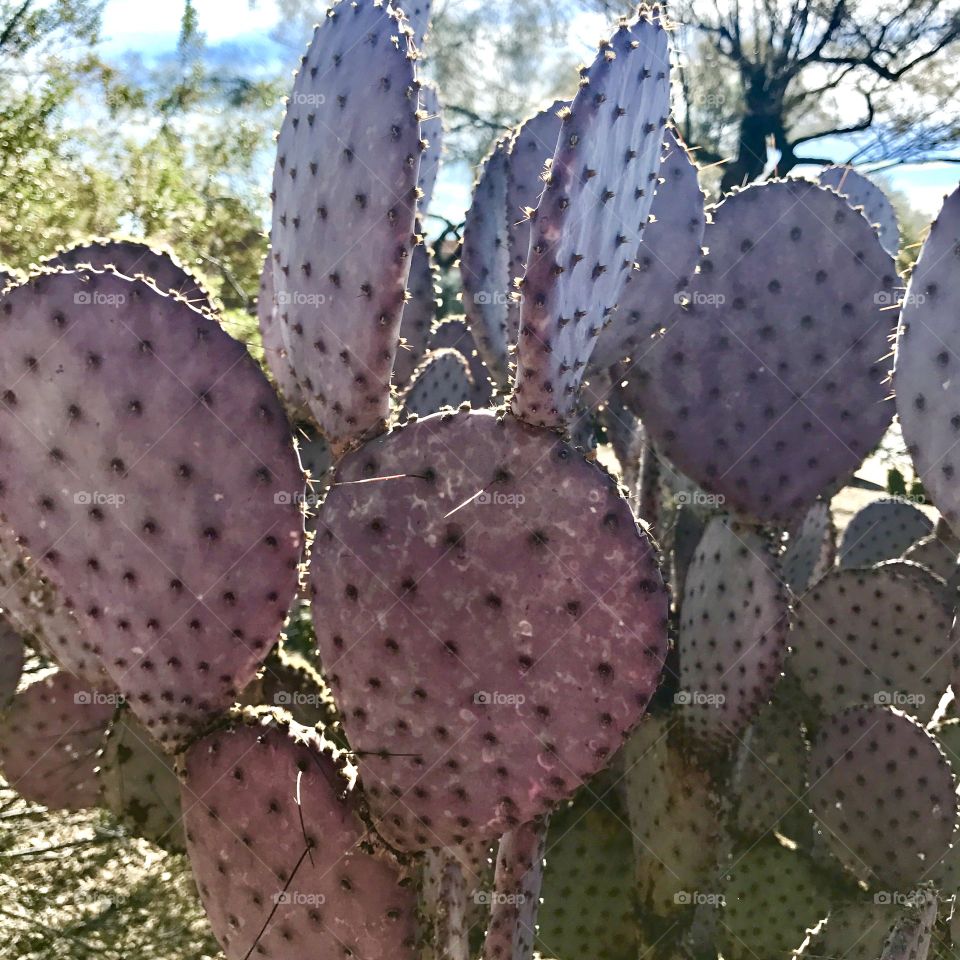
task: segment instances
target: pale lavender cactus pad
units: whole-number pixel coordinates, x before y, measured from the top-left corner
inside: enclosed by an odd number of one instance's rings
[[[652,549],[611,479],[554,434],[484,410],[429,417],[386,435],[344,459],[320,515],[311,573],[314,622],[321,655],[381,833],[394,843],[409,848],[456,845],[472,838],[494,837],[549,810],[605,764],[642,715],[656,685],[665,652],[666,595]]]
[[[321,432],[338,452],[368,434],[380,431],[389,414],[390,384],[414,239],[417,182],[422,145],[419,121],[419,86],[405,36],[393,9],[370,0],[342,0],[326,11],[297,73],[279,136],[273,183],[273,217],[271,235],[279,319],[292,370]],[[358,71],[352,65],[360,59],[372,68]]]
[[[663,132],[669,110],[669,59],[667,37],[658,9],[643,9],[632,22],[623,21],[617,32],[603,44],[591,67],[582,69],[579,92],[563,115],[563,123],[547,183],[531,225],[527,266],[522,285],[521,323],[517,351],[517,376],[510,409],[533,424],[555,427],[564,424],[576,407],[578,388],[600,332],[616,307],[635,260],[651,208],[662,154]]]
[[[85,629],[66,641],[81,644],[88,635],[108,674],[154,737],[170,749],[231,704],[273,646],[296,587],[302,525],[297,499],[303,485],[283,409],[267,380],[242,344],[227,336],[213,318],[142,283],[108,273],[39,274],[3,297],[0,337],[0,378],[10,386],[0,395],[0,430],[8,454],[2,470],[2,510],[42,574],[51,580]]]
[[[771,181],[733,193],[716,207],[703,239],[710,253],[702,259],[684,314],[670,323],[659,342],[635,360],[626,391],[627,400],[641,418],[659,452],[708,492],[723,498],[724,508],[753,520],[782,525],[794,520],[824,491],[842,487],[883,435],[892,420],[893,405],[889,400],[889,339],[895,318],[885,308],[897,282],[894,264],[865,220],[835,193],[805,181]]]

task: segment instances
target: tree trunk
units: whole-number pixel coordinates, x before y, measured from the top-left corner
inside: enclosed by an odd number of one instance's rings
[[[767,156],[767,136],[770,131],[771,124],[768,116],[749,111],[741,120],[738,141],[738,151],[736,159],[726,166],[721,183],[722,192],[726,193],[735,187],[744,185],[758,178],[765,168]]]

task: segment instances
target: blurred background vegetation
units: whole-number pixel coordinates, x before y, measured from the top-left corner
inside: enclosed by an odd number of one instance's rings
[[[83,237],[121,232],[168,245],[204,279],[224,306],[224,322],[233,334],[256,345],[255,299],[266,242],[273,143],[291,73],[324,6],[316,0],[270,0],[269,58],[239,47],[208,44],[192,0],[156,0],[137,6],[147,26],[155,9],[176,5],[181,30],[175,48],[158,55],[104,50],[105,5],[131,0],[0,0],[0,261],[21,268]],[[889,175],[916,163],[955,163],[960,119],[957,5],[928,0],[751,0],[681,0],[668,11],[678,21],[675,120],[705,167],[705,188],[752,180],[772,170],[802,170],[803,161],[856,160]],[[183,859],[131,838],[105,812],[53,816],[0,787],[0,955],[21,958],[197,958],[217,956]],[[496,138],[550,98],[573,94],[577,65],[627,5],[617,0],[437,0],[424,71],[440,88],[446,123],[443,188],[426,227],[429,239],[444,237],[448,287],[473,168]],[[888,186],[901,218],[904,244],[900,265],[908,267],[931,216],[912,192]],[[215,0],[222,17],[249,10],[248,0]]]

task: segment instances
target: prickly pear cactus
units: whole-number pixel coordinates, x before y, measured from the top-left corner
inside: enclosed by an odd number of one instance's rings
[[[521,323],[517,354],[517,376],[510,408],[519,416],[539,425],[561,426],[575,410],[578,389],[601,329],[614,312],[634,264],[651,207],[662,153],[663,132],[669,110],[669,60],[667,36],[657,8],[644,8],[632,22],[622,21],[618,31],[604,43],[592,65],[582,70],[578,93],[563,115],[563,122],[548,181],[531,225],[530,247],[522,286]]]
[[[311,566],[314,622],[321,654],[380,829],[395,844],[414,848],[457,844],[472,837],[492,837],[545,812],[603,766],[642,715],[659,674],[665,649],[666,596],[652,551],[612,480],[556,436],[484,410],[430,417],[396,430],[344,459],[323,508]]]
[[[258,323],[263,347],[265,362],[292,417],[300,419],[309,415],[307,407],[288,360],[287,351],[283,341],[280,325],[277,319],[278,307],[274,286],[272,258],[269,251],[262,269],[257,304]]]
[[[401,390],[408,385],[413,372],[422,361],[427,350],[427,346],[438,305],[437,288],[437,277],[431,250],[425,243],[419,243],[413,248],[407,287],[408,297],[403,309],[400,331],[402,341],[397,352],[394,368],[394,382]]]
[[[668,720],[650,716],[634,732],[625,748],[624,759],[626,799],[630,828],[634,838],[634,853],[638,900],[641,907],[653,915],[665,917],[684,912],[693,903],[692,894],[703,889],[711,877],[724,839],[719,817],[720,801],[710,776],[682,746]]]
[[[547,827],[547,821],[539,819],[512,829],[501,838],[497,855],[491,915],[484,942],[482,960],[532,960],[532,950],[536,934],[536,925],[544,867],[544,857]]]
[[[469,366],[472,385],[471,404],[476,409],[496,405],[493,399],[493,385],[487,368],[480,355],[471,329],[463,316],[448,316],[434,326],[430,333],[428,350],[454,349],[466,359]]]
[[[880,960],[926,960],[930,950],[937,917],[937,901],[936,896],[928,892],[910,915],[898,921],[889,935],[884,945]]]
[[[960,543],[941,519],[933,533],[919,540],[904,552],[903,559],[920,564],[945,581],[951,580],[956,575],[958,555],[960,555]]]
[[[908,891],[928,878],[947,851],[957,822],[956,784],[949,764],[931,735],[909,717],[892,707],[850,707],[823,724],[812,749],[810,772],[810,802],[832,851],[857,877],[875,882],[883,889]]]
[[[708,524],[686,575],[678,641],[680,664],[680,715],[692,734],[707,745],[723,744],[740,733],[762,704],[766,703],[780,675],[780,668],[787,651],[788,607],[770,539],[753,528],[719,516]]]
[[[10,385],[0,397],[0,417],[7,454],[2,470],[3,510],[42,572],[60,589],[65,607],[75,609],[109,675],[153,736],[169,749],[234,701],[274,644],[296,586],[302,521],[297,501],[302,482],[280,402],[253,359],[210,318],[144,284],[111,273],[40,274],[4,296],[0,352],[0,378]],[[85,642],[82,632],[67,642]]]
[[[286,649],[284,644],[278,644],[266,660],[257,677],[241,694],[239,704],[245,706],[267,706],[285,711],[296,723],[308,727],[317,727],[325,738],[341,746],[345,746],[340,728],[339,715],[331,693],[322,676],[306,659]]]
[[[423,946],[420,960],[461,960],[469,955],[468,883],[462,866],[456,857],[443,850],[429,850],[424,853],[420,879],[420,935]]]
[[[214,932],[228,960],[240,960],[255,955],[291,960],[310,954],[355,956],[377,960],[414,957],[415,901],[411,888],[403,883],[400,869],[386,852],[375,849],[362,820],[363,800],[345,775],[343,756],[310,730],[269,716],[244,714],[193,744],[182,760],[182,801],[188,853],[200,895]]]
[[[951,635],[952,607],[946,604],[932,576],[917,568],[928,584],[902,572],[903,563],[868,569],[832,570],[797,600],[791,634],[791,668],[808,696],[829,712],[848,705],[891,704],[924,721],[930,719],[948,685],[960,678],[960,654]]]
[[[421,139],[426,145],[422,152],[417,186],[421,193],[417,206],[421,215],[425,215],[429,209],[441,163],[443,136],[443,124],[440,100],[436,87],[427,83],[421,83],[420,92],[420,123]]]
[[[22,637],[6,617],[0,616],[0,712],[4,709],[6,705],[16,692],[22,675],[24,663],[24,642]]]
[[[511,291],[509,271],[509,251],[507,233],[507,157],[508,141],[504,139],[497,142],[484,162],[474,187],[473,198],[465,219],[460,260],[460,273],[463,286],[463,307],[481,355],[495,382],[502,387],[509,383],[509,362],[508,349],[511,343],[507,326],[507,307]]]
[[[846,960],[876,960],[881,957],[885,946],[895,925],[907,916],[909,908],[905,902],[908,898],[895,897],[891,894],[875,894],[872,899],[831,906],[829,916],[809,936],[802,949],[797,952],[797,957],[812,960],[825,957],[840,957]]]
[[[36,562],[23,550],[18,537],[8,525],[0,520],[0,604],[10,622],[54,662],[67,672],[85,680],[93,687],[110,686],[98,649],[78,619],[67,609],[57,588],[38,572]]]
[[[954,447],[960,426],[960,416],[956,411],[959,381],[951,372],[960,333],[956,320],[954,292],[960,275],[960,192],[960,188],[948,196],[924,244],[911,276],[902,307],[894,373],[897,412],[906,444],[927,494],[956,533],[960,530],[960,489],[955,481],[960,460]]]
[[[810,828],[804,797],[806,791],[809,750],[801,702],[802,696],[795,679],[789,677],[781,680],[770,703],[763,706],[743,734],[738,744],[729,786],[734,806],[737,828],[748,836],[761,836],[774,829],[796,841]]]
[[[405,415],[426,416],[446,408],[456,409],[463,403],[469,404],[473,393],[473,385],[468,361],[457,351],[452,349],[440,349],[429,352],[413,375],[409,386],[400,399],[401,407]]]
[[[591,366],[603,368],[645,350],[650,337],[659,331],[665,319],[675,313],[678,300],[685,292],[700,257],[705,224],[704,195],[698,183],[697,168],[675,130],[669,127],[665,132],[663,157],[659,171],[659,180],[650,210],[652,221],[646,228],[636,258],[637,268],[629,276],[613,319],[600,335],[591,358]]]
[[[853,208],[860,208],[865,218],[878,229],[879,239],[884,248],[891,256],[896,257],[899,249],[900,238],[897,217],[892,204],[880,188],[869,179],[848,165],[838,165],[825,167],[817,178],[821,185],[835,190],[848,201]]]
[[[893,318],[882,307],[897,282],[894,264],[865,220],[833,192],[804,181],[770,181],[735,192],[714,208],[703,240],[710,253],[702,259],[683,313],[667,324],[663,337],[636,362],[625,397],[646,426],[659,453],[711,494],[724,497],[724,508],[760,522],[783,525],[799,517],[824,490],[841,487],[885,433],[892,417],[886,361]]]
[[[787,957],[804,942],[807,931],[827,915],[833,895],[839,886],[801,852],[771,838],[732,854],[729,865],[724,866],[719,884],[720,915],[719,936],[722,955],[730,960],[754,960],[758,957]]]
[[[846,527],[840,544],[838,561],[840,566],[846,568],[869,567],[886,560],[898,558],[910,547],[933,531],[933,522],[925,513],[909,502],[895,499],[881,499],[866,505],[853,516]]]
[[[379,432],[389,413],[390,383],[412,250],[421,139],[418,117],[419,97],[414,63],[394,8],[368,0],[339,0],[318,27],[295,80],[279,136],[273,183],[272,243],[279,322],[293,372],[321,432],[338,450],[367,434]],[[377,66],[369,71],[350,68],[358,59]],[[344,246],[344,237],[364,238],[362,243]]]
[[[123,709],[115,718],[106,732],[98,759],[97,773],[102,803],[135,835],[146,839],[171,852],[184,852],[185,844],[181,814],[179,783],[171,760],[160,748],[143,726],[128,709]]]
[[[506,214],[509,248],[508,272],[510,279],[510,290],[514,291],[514,282],[524,276],[530,244],[531,216],[537,207],[545,186],[545,167],[554,156],[562,123],[560,115],[561,110],[569,105],[566,101],[558,100],[521,123],[508,147]],[[507,327],[507,344],[515,344],[519,333],[520,313],[520,297],[512,297],[508,304]]]
[[[184,299],[197,309],[213,310],[211,297],[202,284],[176,257],[170,249],[156,248],[138,240],[125,238],[120,239],[94,238],[62,250],[40,262],[44,270],[76,270],[87,266],[100,271],[111,269],[126,277],[143,279],[157,288],[160,292]]]
[[[625,807],[617,789],[605,782],[612,778],[602,776],[581,788],[570,803],[562,806],[551,816],[546,845],[546,862],[538,920],[537,947],[542,957],[591,957],[597,960],[634,960],[637,956],[637,935],[634,900],[632,839]]]
[[[836,553],[834,524],[829,504],[825,501],[816,501],[805,513],[801,522],[790,534],[790,538],[781,558],[781,567],[785,582],[794,594],[801,594],[827,572],[833,565]]]
[[[98,805],[99,791],[95,773],[96,755],[119,700],[116,695],[99,693],[80,680],[61,671],[34,681],[15,695],[0,719],[0,771],[7,783],[25,798],[55,810],[78,810]]]

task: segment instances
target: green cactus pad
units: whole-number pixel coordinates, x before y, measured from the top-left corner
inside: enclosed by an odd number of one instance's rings
[[[771,702],[762,708],[743,734],[738,747],[730,782],[737,828],[749,836],[760,836],[775,829],[797,841],[804,839],[801,835],[809,826],[805,797],[809,747],[805,734],[803,696],[796,681],[791,676],[780,681]]]
[[[955,648],[951,633],[952,609],[945,602],[937,582],[919,566],[914,572],[928,582],[926,586],[916,575],[906,576],[900,568],[905,564],[895,562],[870,570],[832,570],[797,600],[790,640],[793,651],[790,663],[805,692],[830,713],[850,704],[891,704],[925,721],[931,717],[948,685],[960,678],[960,648]]]
[[[787,651],[786,639],[788,623],[787,599],[769,538],[753,528],[719,516],[708,523],[686,575],[681,611],[678,645],[680,664],[679,694],[682,721],[700,742],[721,746],[742,731],[756,711],[767,702],[780,675],[780,668]]]
[[[106,807],[137,836],[142,837],[171,852],[183,852],[185,848],[181,811],[179,783],[172,762],[129,710],[123,710],[112,722],[102,744],[97,771],[102,800]]]
[[[634,902],[632,839],[626,810],[617,790],[605,790],[593,781],[582,788],[569,804],[563,805],[551,817],[546,846],[546,863],[538,921],[537,949],[543,957],[572,958],[590,957],[594,960],[637,960],[637,935]]]
[[[414,239],[417,180],[422,143],[418,118],[419,92],[414,63],[395,10],[372,0],[342,0],[331,7],[316,31],[295,79],[280,132],[273,182],[272,246],[279,321],[293,371],[321,432],[338,452],[356,440],[381,429],[389,413],[390,384]],[[353,69],[351,64],[365,62],[370,69]]]
[[[947,850],[957,821],[956,787],[951,768],[932,736],[914,721],[892,707],[850,707],[823,724],[812,749],[810,771],[810,799],[831,850],[857,877],[871,879],[885,889],[904,890],[928,878]]]
[[[878,960],[893,929],[908,913],[907,896],[898,892],[880,892],[870,900],[832,905],[826,920],[813,932],[797,955],[797,960],[819,960],[835,956],[844,960]]]
[[[669,58],[667,36],[658,8],[642,8],[634,21],[623,21],[609,41],[603,42],[592,65],[581,70],[579,91],[563,115],[563,123],[547,183],[531,225],[530,247],[523,281],[517,374],[511,408],[516,415],[538,425],[562,426],[575,411],[579,386],[601,329],[617,306],[637,255],[655,191],[669,102]]]
[[[825,489],[842,486],[884,434],[894,413],[887,380],[888,339],[895,318],[883,308],[897,281],[894,264],[865,220],[833,192],[805,181],[770,181],[735,192],[712,210],[712,222],[705,230],[704,245],[709,249],[691,286],[689,303],[650,350],[635,360],[626,394],[632,409],[642,418],[659,453],[712,494],[724,497],[724,508],[753,520],[780,526],[794,522]]]
[[[804,942],[808,928],[812,928],[827,915],[837,885],[799,851],[774,839],[767,839],[732,854],[729,865],[724,867],[720,892],[724,902],[719,913],[719,945],[725,960],[755,960],[759,958],[786,958]]]
[[[403,427],[345,458],[321,511],[311,567],[313,614],[320,652],[381,831],[395,844],[411,847],[451,846],[472,838],[493,837],[550,809],[605,765],[643,713],[655,687],[665,651],[666,596],[651,547],[611,479],[555,435],[487,410],[434,415]]]

